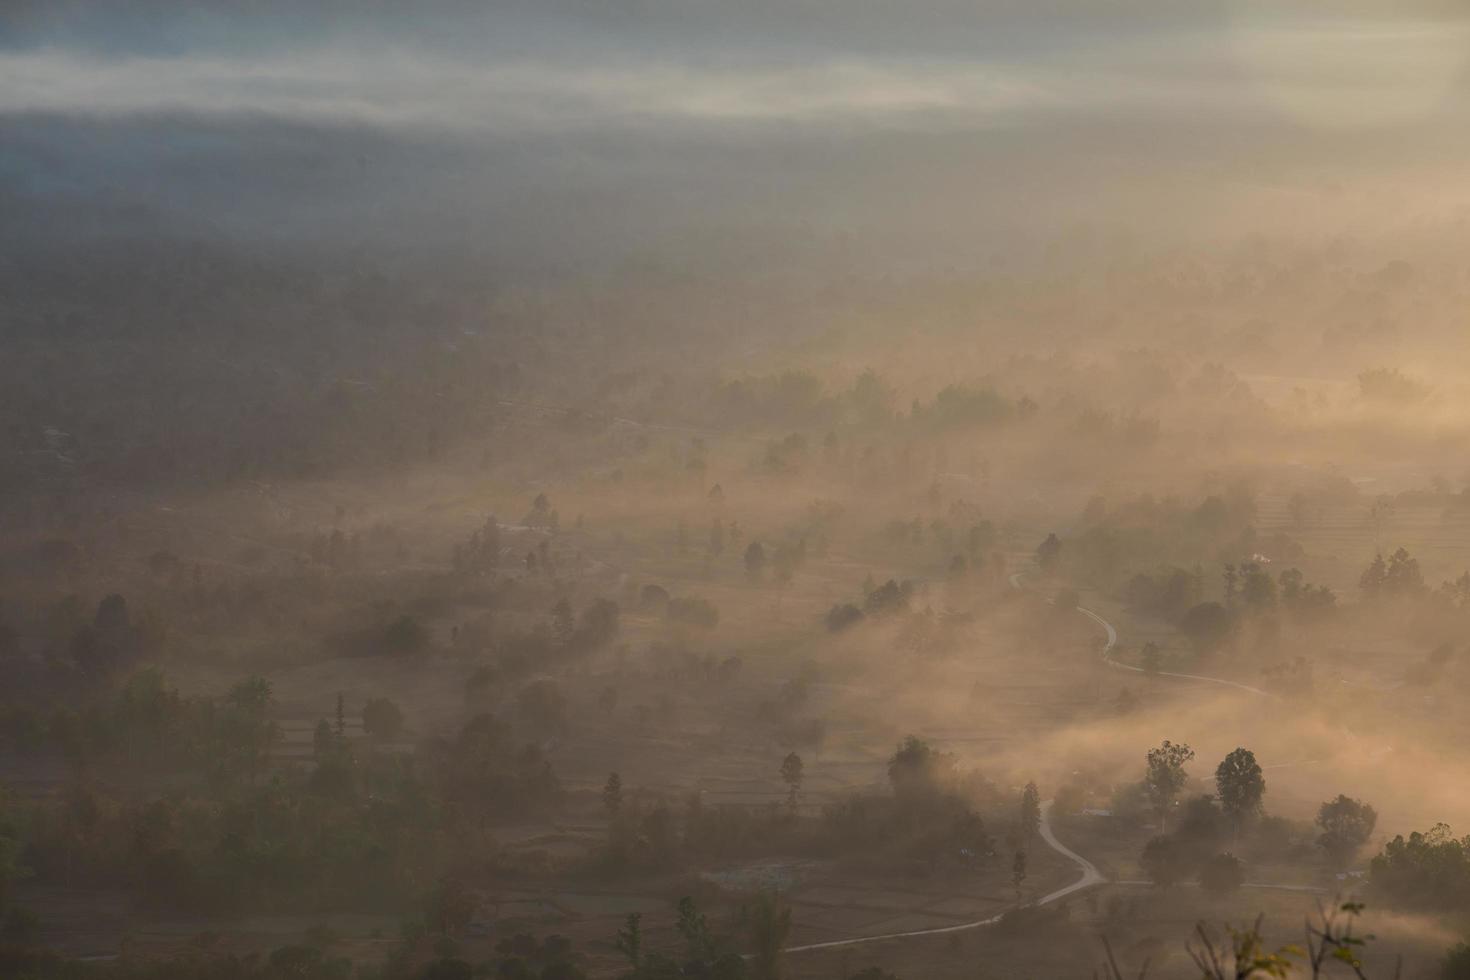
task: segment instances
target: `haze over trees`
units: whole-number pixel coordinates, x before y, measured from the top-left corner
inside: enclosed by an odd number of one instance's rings
[[[424,2],[408,16],[379,3],[15,0],[0,9],[0,972],[23,980],[738,980],[1366,976],[1459,976],[1470,959],[1470,347],[1464,340],[1470,285],[1470,15],[1452,0],[903,3]]]

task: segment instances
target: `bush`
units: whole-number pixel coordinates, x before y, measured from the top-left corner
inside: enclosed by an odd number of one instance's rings
[[[864,617],[864,613],[857,606],[850,604],[835,604],[825,616],[825,626],[831,632],[839,632],[861,621]]]
[[[395,703],[385,697],[369,701],[364,707],[362,713],[363,730],[373,739],[390,740],[397,736],[403,727],[403,714]]]
[[[420,622],[412,616],[404,615],[395,620],[385,628],[382,638],[383,649],[387,654],[398,655],[413,654],[421,651],[428,645],[429,639],[427,632]]]
[[[1219,897],[1230,894],[1238,890],[1244,884],[1244,864],[1230,853],[1221,853],[1207,859],[1203,862],[1198,875],[1199,886],[1209,894]]]
[[[1156,886],[1166,889],[1182,881],[1188,876],[1192,862],[1188,847],[1176,838],[1168,836],[1156,836],[1148,841],[1140,855],[1139,862],[1148,877]]]

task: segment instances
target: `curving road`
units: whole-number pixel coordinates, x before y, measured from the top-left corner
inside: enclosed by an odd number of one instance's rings
[[[1061,843],[1055,835],[1051,822],[1052,800],[1047,800],[1041,804],[1040,836],[1049,847],[1075,864],[1082,873],[1077,880],[1032,902],[1030,906],[1044,906],[1094,886],[1110,883],[1093,863]],[[874,942],[958,933],[995,924],[1004,916],[1004,912],[983,919],[954,925],[807,944],[786,948],[788,954],[855,946]],[[1091,619],[1105,631],[1106,640],[1100,656],[1112,668],[1143,674],[1148,672],[1139,667],[1120,662],[1110,655],[1119,640],[1116,628],[1097,612],[1078,606],[1076,610]],[[1278,698],[1274,694],[1252,686],[1220,678],[1176,672],[1158,671],[1155,675],[1195,681],[1233,688],[1261,697]],[[1314,886],[1281,885],[1265,883],[1246,883],[1243,887],[1292,891],[1319,892],[1323,890]],[[1016,572],[1009,576],[1011,586],[1020,590],[1022,573]],[[1122,880],[1111,883],[1118,885],[1153,885],[1144,881]],[[1312,763],[1285,764],[1303,765]]]
[[[1118,661],[1110,655],[1117,643],[1118,635],[1114,626],[1098,613],[1079,605],[1077,611],[1091,619],[1104,629],[1107,638],[1101,654],[1102,660],[1111,668],[1142,674],[1150,673],[1143,668]],[[1279,695],[1243,683],[1209,676],[1167,671],[1154,671],[1151,675],[1189,680],[1237,689],[1256,696],[1279,700]],[[1008,577],[1013,588],[1021,589],[1022,572],[1015,572]]]
[[[1040,835],[1049,846],[1078,865],[1084,873],[1078,880],[1028,904],[1032,906],[1042,906],[1059,900],[1074,893],[1107,881],[1092,863],[1060,843],[1054,834],[1050,819],[1052,800],[1041,803]],[[788,947],[784,952],[788,954],[847,947],[876,942],[957,933],[995,924],[1007,913],[1001,912],[984,919],[954,925],[838,940]]]

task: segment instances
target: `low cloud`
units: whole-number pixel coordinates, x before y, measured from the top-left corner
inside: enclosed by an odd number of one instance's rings
[[[1224,28],[1104,37],[1006,57],[897,57],[825,51],[777,54],[754,47],[732,50],[709,62],[620,48],[591,55],[552,48],[476,59],[431,48],[336,41],[319,47],[243,55],[199,52],[162,56],[118,56],[61,46],[0,54],[0,112],[103,116],[158,114],[265,117],[311,122],[485,130],[534,127],[617,126],[641,122],[740,123],[839,121],[974,126],[1074,113],[1176,114],[1196,120],[1201,113],[1278,116],[1321,125],[1393,123],[1447,113],[1465,86],[1470,30],[1464,24],[1353,22],[1276,25],[1241,22]]]

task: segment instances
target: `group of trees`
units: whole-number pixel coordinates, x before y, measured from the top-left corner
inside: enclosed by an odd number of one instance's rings
[[[919,737],[909,736],[897,747],[887,766],[891,795],[855,794],[825,806],[820,821],[820,830],[812,845],[828,853],[863,852],[871,857],[881,854],[919,860],[932,869],[942,864],[965,867],[987,864],[995,858],[995,843],[972,800],[998,800],[995,788],[977,775],[960,772],[954,755],[937,749]]]
[[[486,574],[498,569],[501,556],[502,546],[499,526],[495,515],[486,518],[482,528],[477,530],[463,543],[455,546],[452,557],[452,568],[462,574]]]
[[[78,712],[62,711],[40,722],[31,749],[62,748],[83,773],[106,764],[110,771],[169,772],[172,791],[159,797],[112,795],[80,782],[59,799],[34,801],[0,816],[0,884],[22,870],[43,882],[131,886],[162,908],[225,912],[262,908],[394,908],[439,872],[449,841],[456,840],[459,861],[493,861],[495,851],[469,848],[486,821],[554,807],[561,796],[557,780],[536,745],[516,743],[509,727],[482,715],[451,739],[429,738],[412,757],[376,748],[402,731],[402,712],[390,699],[372,699],[361,708],[366,741],[346,738],[344,704],[339,697],[335,722],[319,724],[310,766],[291,765],[274,755],[278,737],[271,686],[259,677],[245,680],[220,697],[185,697],[167,686],[156,671],[144,671]]]
[[[1224,758],[1215,770],[1216,795],[1204,795],[1188,802],[1173,834],[1168,833],[1167,816],[1190,779],[1185,766],[1196,757],[1189,745],[1167,741],[1147,753],[1144,788],[1160,820],[1161,833],[1148,841],[1139,859],[1150,879],[1163,888],[1195,875],[1204,890],[1221,894],[1238,888],[1244,879],[1243,863],[1229,850],[1223,850],[1225,825],[1229,825],[1231,841],[1237,841],[1241,824],[1260,813],[1266,787],[1261,768],[1250,750],[1239,747]]]
[[[1244,881],[1244,866],[1233,852],[1241,838],[1241,832],[1262,814],[1266,785],[1261,767],[1250,750],[1238,747],[1221,761],[1214,772],[1215,794],[1199,795],[1178,807],[1178,798],[1190,780],[1185,766],[1195,757],[1188,745],[1166,742],[1148,752],[1143,788],[1160,821],[1161,833],[1148,841],[1139,860],[1152,881],[1164,888],[1194,876],[1206,890],[1228,893]],[[1316,841],[1336,868],[1348,863],[1372,835],[1377,815],[1371,806],[1343,795],[1321,805],[1316,822],[1321,832]],[[1173,809],[1180,811],[1174,832],[1167,832],[1166,816]]]
[[[1216,560],[1220,554],[1252,554],[1257,544],[1254,530],[1255,506],[1252,494],[1244,487],[1235,487],[1224,493],[1205,497],[1195,505],[1171,496],[1161,500],[1147,493],[1111,506],[1099,497],[1090,501],[1082,517],[1082,528],[1062,540],[1046,543],[1036,559],[1042,567],[1064,571],[1077,580],[1110,591],[1121,589],[1141,569],[1191,568],[1200,563]]]
[[[787,789],[785,806],[706,805],[697,793],[678,803],[641,790],[630,793],[619,774],[609,775],[601,797],[609,819],[608,843],[600,858],[603,872],[625,874],[632,870],[671,870],[690,860],[731,859],[790,852],[833,855],[861,854],[865,859],[970,868],[991,863],[996,847],[971,799],[998,800],[993,787],[973,775],[959,772],[953,757],[912,736],[899,745],[888,762],[890,793],[854,793],[824,806],[818,817],[800,817],[798,806],[808,769],[800,754],[788,752],[775,769]],[[1032,786],[1024,800],[1017,849],[1025,849],[1040,820],[1039,797]]]
[[[865,371],[846,389],[829,392],[821,380],[809,372],[789,370],[776,374],[735,379],[719,386],[708,399],[709,418],[721,424],[799,424],[835,432],[831,427],[860,426],[867,429],[904,424],[926,432],[989,426],[1032,417],[1039,407],[1029,397],[1009,398],[986,383],[951,384],[937,392],[928,404],[915,400],[906,416],[896,405],[896,394],[891,386],[872,370]]]
[[[839,632],[852,626],[868,617],[884,617],[907,612],[914,590],[913,582],[890,579],[880,585],[865,587],[861,606],[851,603],[839,603],[833,606],[824,617],[824,623],[830,632]]]
[[[690,977],[706,980],[777,980],[781,975],[781,953],[790,930],[790,912],[773,893],[761,893],[753,904],[741,909],[737,927],[743,926],[755,950],[749,961],[737,951],[737,940],[730,935],[716,930],[690,897],[683,897],[677,902],[675,928],[685,947],[680,955],[672,956],[648,949],[644,939],[641,913],[630,913],[615,940],[616,947],[627,961],[628,970],[622,974],[623,980],[673,980]]]
[[[754,585],[765,581],[768,569],[776,587],[784,589],[790,582],[795,573],[805,563],[807,556],[806,537],[800,537],[793,543],[782,543],[769,550],[761,541],[752,541],[744,551],[743,561],[747,577]]]
[[[1407,908],[1440,911],[1449,910],[1462,911],[1470,907],[1470,835],[1456,838],[1447,825],[1440,823],[1427,831],[1395,836],[1370,863],[1370,881],[1373,892],[1392,904]]]
[[[927,522],[917,515],[909,520],[893,520],[883,527],[881,538],[885,556],[916,552],[915,559],[926,563],[936,560],[946,563],[947,574],[953,579],[965,576],[972,570],[992,572],[1003,565],[1003,557],[993,552],[998,535],[993,522],[980,518],[978,509],[963,499],[952,500],[946,516],[932,518]],[[937,483],[931,490],[930,502],[936,508],[941,500]]]
[[[237,683],[223,697],[185,696],[169,686],[156,668],[139,671],[118,687],[97,692],[74,707],[61,701],[49,710],[14,704],[0,715],[0,731],[15,749],[25,752],[60,751],[79,773],[103,764],[158,771],[179,770],[226,784],[259,777],[266,769],[279,732],[271,716],[273,700],[269,684],[256,676]]]
[[[1360,577],[1359,586],[1368,600],[1385,599],[1412,598],[1425,594],[1426,589],[1419,563],[1401,546],[1385,560],[1381,553],[1377,555]]]

